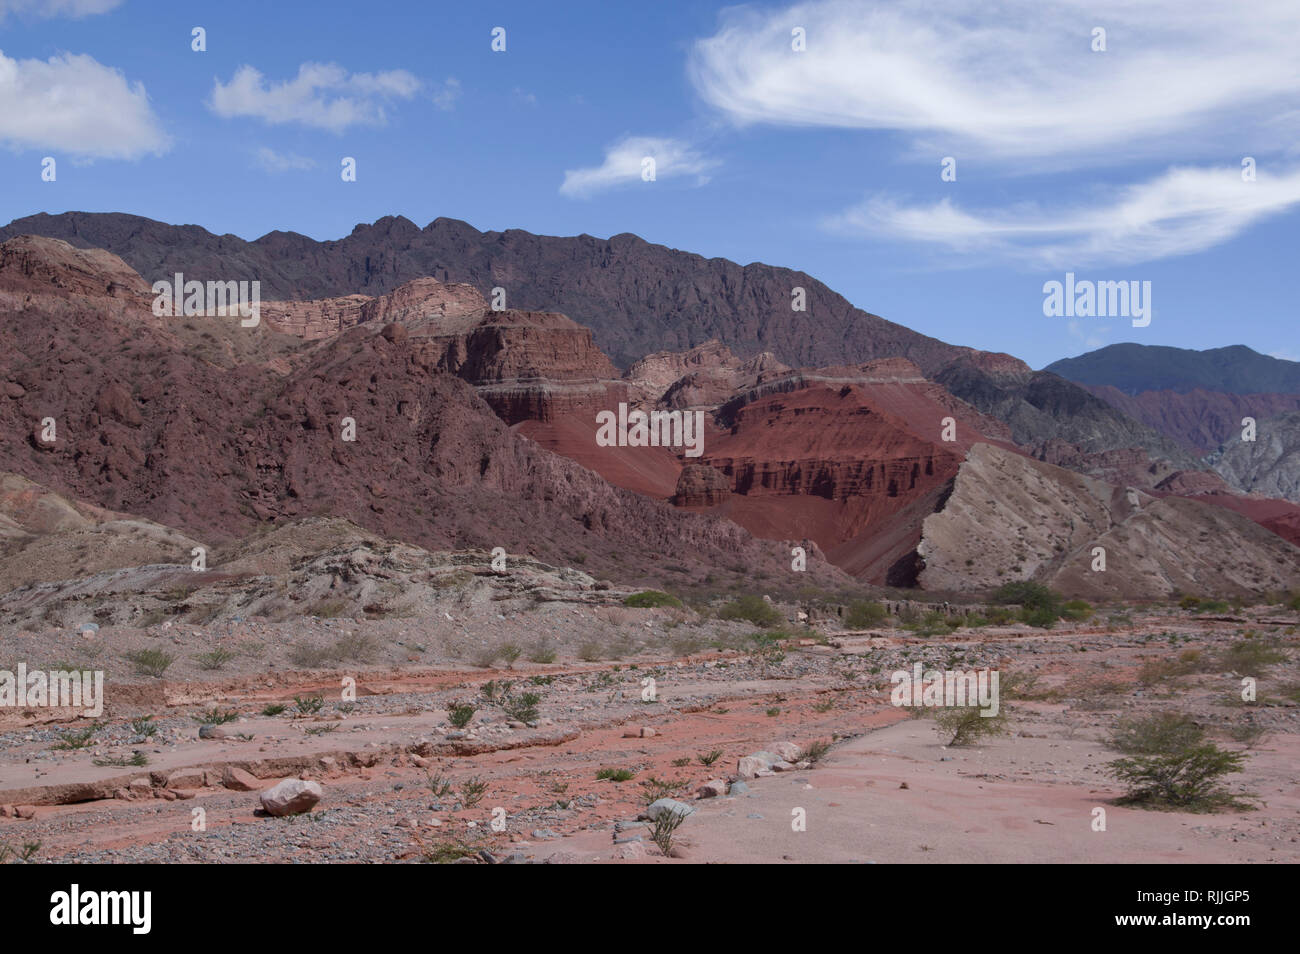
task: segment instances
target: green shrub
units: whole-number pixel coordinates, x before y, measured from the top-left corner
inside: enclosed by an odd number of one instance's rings
[[[984,710],[976,706],[955,706],[942,708],[935,716],[936,728],[940,735],[948,738],[947,746],[956,747],[969,745],[984,737],[1004,734],[1007,728],[1004,710],[999,709],[997,716],[985,716],[981,714]]]
[[[718,618],[725,620],[743,620],[762,627],[771,627],[782,621],[782,615],[765,600],[753,594],[743,596],[723,606],[718,612]]]
[[[132,663],[137,674],[161,677],[174,661],[174,656],[161,650],[155,649],[145,649],[126,653],[125,658]]]
[[[860,600],[850,603],[845,612],[843,619],[846,626],[851,629],[867,629],[879,625],[888,615],[884,606],[877,601]]]
[[[1160,754],[1140,755],[1111,762],[1107,771],[1126,785],[1127,791],[1120,802],[1151,807],[1193,811],[1210,811],[1221,808],[1241,809],[1251,807],[1219,786],[1219,780],[1226,775],[1240,771],[1246,754],[1226,752],[1211,743],[1203,743]]]
[[[458,729],[463,729],[473,718],[477,710],[475,706],[471,703],[463,702],[453,702],[449,709],[449,720],[454,727]]]
[[[598,770],[595,776],[597,780],[608,780],[617,783],[625,782],[632,779],[637,774],[634,771],[621,768],[603,768]]]
[[[1131,755],[1144,755],[1165,754],[1202,744],[1204,732],[1189,715],[1178,713],[1163,713],[1147,717],[1124,718],[1118,721],[1109,740],[1111,746],[1121,752]]]
[[[1002,604],[1018,604],[1027,610],[1044,610],[1052,612],[1055,616],[1059,612],[1061,601],[1060,595],[1043,584],[1030,580],[1005,583],[991,595],[991,602]]]
[[[1068,600],[1061,606],[1060,613],[1061,618],[1072,621],[1082,621],[1091,618],[1094,614],[1094,608],[1084,600]]]

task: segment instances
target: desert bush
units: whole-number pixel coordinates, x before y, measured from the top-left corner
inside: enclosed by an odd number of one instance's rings
[[[471,722],[478,709],[472,703],[464,702],[453,702],[448,709],[449,720],[455,728],[462,729]]]
[[[665,811],[660,813],[654,822],[651,831],[651,839],[660,849],[664,856],[669,856],[672,849],[676,830],[686,818],[686,812]]]
[[[1063,619],[1071,621],[1084,621],[1094,616],[1094,608],[1084,600],[1075,599],[1064,602],[1061,606],[1059,615]]]
[[[723,755],[723,751],[719,749],[714,749],[706,753],[701,753],[696,756],[697,761],[703,766],[707,767],[711,766]]]
[[[1145,717],[1133,717],[1118,720],[1107,743],[1115,749],[1128,755],[1146,755],[1167,753],[1199,745],[1204,739],[1204,730],[1195,723],[1191,716],[1180,713],[1163,713]]]
[[[976,706],[954,706],[940,709],[935,716],[936,729],[941,736],[948,738],[947,745],[953,747],[970,745],[983,738],[1003,734],[1007,731],[1005,711],[1000,708],[996,716],[985,716],[981,714],[984,710]]]
[[[294,696],[295,707],[300,715],[308,715],[318,713],[324,704],[323,696],[319,694],[315,694],[307,696]]]
[[[526,692],[517,695],[509,694],[501,700],[500,706],[509,718],[519,722],[528,723],[535,722],[539,716],[537,706],[541,698],[539,694],[532,692]]]
[[[773,626],[782,621],[782,616],[774,607],[759,596],[750,594],[742,596],[720,608],[717,617],[724,620],[743,620],[762,627]]]
[[[845,625],[851,629],[866,629],[879,625],[888,615],[883,605],[877,601],[858,600],[849,604],[844,614],[843,620]]]
[[[1108,772],[1126,785],[1127,791],[1119,802],[1157,808],[1193,811],[1211,811],[1224,808],[1241,809],[1252,807],[1241,798],[1236,797],[1220,786],[1221,779],[1226,775],[1240,771],[1246,755],[1222,750],[1212,743],[1201,743],[1158,754],[1139,755],[1114,761],[1108,764]]]
[[[1228,670],[1250,674],[1255,673],[1269,666],[1286,660],[1286,655],[1273,641],[1257,637],[1248,636],[1232,644],[1220,654],[1219,661]]]
[[[628,781],[635,777],[636,772],[628,769],[620,768],[603,768],[598,770],[595,776],[597,780],[606,780],[618,783]]]
[[[1034,607],[1024,606],[1021,611],[1019,617],[1021,621],[1036,628],[1052,629],[1055,623],[1059,616],[1056,610],[1043,607]]]
[[[237,720],[239,713],[234,710],[223,710],[218,707],[212,707],[207,710],[195,714],[191,717],[200,724],[213,725],[225,724]]]
[[[660,591],[649,590],[627,596],[623,601],[624,605],[633,608],[643,608],[672,607],[679,608],[683,605],[680,599]]]
[[[512,669],[515,662],[522,656],[523,652],[522,648],[516,644],[512,643],[508,643],[503,645],[500,649],[501,656],[505,662],[508,669]]]
[[[281,703],[269,703],[260,711],[263,716],[273,717],[281,714],[286,710],[287,706]]]
[[[174,661],[175,657],[164,651],[156,649],[144,649],[126,653],[125,658],[132,663],[137,674],[157,677],[161,677]]]
[[[557,652],[547,637],[542,637],[533,646],[528,653],[529,660],[535,663],[544,664],[554,663],[557,657]]]
[[[1054,618],[1058,615],[1061,605],[1061,598],[1059,594],[1045,585],[1031,580],[1009,582],[1002,585],[990,597],[991,602],[999,604],[1018,604],[1026,610],[1037,610],[1051,612]]]
[[[477,775],[462,782],[457,792],[464,807],[471,808],[478,804],[484,796],[488,788],[488,782],[481,780]]]
[[[225,665],[236,657],[235,653],[220,647],[209,652],[195,656],[200,668],[209,671],[222,669]]]
[[[336,661],[354,661],[363,662],[368,660],[377,648],[377,643],[372,636],[359,633],[347,633],[339,637],[330,649],[330,655]]]
[[[827,740],[816,740],[803,747],[800,751],[798,756],[796,762],[806,761],[812,763],[816,763],[830,752],[831,742]]]

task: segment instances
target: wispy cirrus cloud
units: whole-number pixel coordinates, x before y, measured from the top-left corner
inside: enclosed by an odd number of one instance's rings
[[[1294,119],[1271,131],[1279,145],[1294,131],[1295,91],[1300,84],[1300,6],[1290,0],[1261,0],[1248,6],[1171,0],[998,0],[821,0],[778,9],[735,8],[724,12],[718,32],[694,44],[687,71],[700,96],[736,122],[892,130],[958,147],[966,154],[1014,158],[1100,156],[1168,148],[1171,142],[1220,149],[1225,129],[1264,128],[1289,111]],[[1107,30],[1107,53],[1091,51],[1092,28]],[[791,51],[791,30],[799,26],[806,31],[806,52]]]
[[[171,142],[151,106],[143,84],[129,82],[121,71],[105,66],[88,55],[61,54],[46,60],[8,58],[0,51],[0,142],[13,149],[49,149],[85,159],[132,159],[167,151]]]
[[[1213,168],[1179,167],[1144,182],[1109,191],[1095,190],[1092,201],[1059,208],[1029,202],[1005,209],[966,211],[949,199],[923,205],[905,205],[890,197],[875,196],[839,215],[828,217],[824,224],[833,231],[858,236],[881,235],[943,246],[956,252],[1014,258],[1029,264],[1056,267],[1146,261],[1202,251],[1231,239],[1261,220],[1300,206],[1300,168],[1274,174],[1260,170],[1255,181],[1243,181],[1240,167]]]
[[[355,125],[375,126],[387,123],[387,106],[394,101],[412,99],[421,88],[421,80],[405,70],[394,70],[375,73],[349,73],[337,64],[304,63],[295,78],[277,83],[268,83],[262,73],[247,64],[238,68],[229,83],[215,82],[210,102],[211,109],[222,118],[246,117],[259,119],[269,124],[297,124],[340,133]]]
[[[566,171],[559,193],[569,197],[584,198],[605,190],[642,181],[643,162],[647,156],[654,159],[656,180],[675,177],[696,176],[701,183],[707,181],[707,173],[719,165],[721,161],[705,156],[690,144],[678,139],[628,136],[607,147],[601,165]]]
[[[1290,0],[1265,0],[1251,7],[1189,0],[922,0],[813,0],[779,9],[743,7],[723,11],[717,32],[693,45],[687,72],[700,96],[734,124],[889,131],[901,140],[900,155],[936,163],[944,155],[979,159],[982,182],[1072,171],[1065,198],[983,210],[951,199],[913,205],[878,195],[825,220],[825,226],[849,234],[911,240],[982,258],[1010,258],[1038,264],[1149,260],[1201,251],[1230,239],[1264,218],[1294,209],[1300,184],[1294,160],[1300,127],[1294,92],[1300,85],[1300,6]],[[1243,183],[1239,169],[1178,167],[1153,176],[1150,161],[1222,161],[1226,144],[1261,160],[1258,182]],[[1087,170],[1127,163],[1143,170],[1129,186],[1088,187]],[[803,28],[807,48],[799,53],[790,46],[794,28]],[[1105,29],[1106,51],[1092,50],[1095,28]],[[1045,190],[1031,182],[1022,194],[1042,196]]]

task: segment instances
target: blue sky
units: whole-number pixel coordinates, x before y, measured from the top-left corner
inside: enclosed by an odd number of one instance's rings
[[[698,2],[410,3],[173,3],[145,0],[0,0],[0,221],[43,211],[121,211],[253,238],[279,228],[331,240],[386,214],[401,214],[423,226],[438,215],[464,219],[478,228],[605,236],[625,232],[699,254],[802,268],[867,310],[951,342],[1013,353],[1036,366],[1120,340],[1206,349],[1241,342],[1265,353],[1300,359],[1294,279],[1300,199],[1299,6],[1262,0],[1243,14],[1227,3],[1006,0],[998,6],[974,0],[718,5]],[[1151,281],[1154,320],[1142,329],[1123,318],[1045,318],[1042,285],[1069,272],[1081,279]],[[341,181],[340,160],[357,160],[357,182]],[[656,179],[641,180],[640,158],[656,158]],[[206,52],[190,49],[195,26],[206,29]],[[505,27],[506,51],[491,50],[493,27]],[[57,160],[56,181],[40,179],[45,156]],[[956,159],[955,181],[940,178],[944,156]],[[1254,159],[1254,181],[1240,174],[1246,156]]]

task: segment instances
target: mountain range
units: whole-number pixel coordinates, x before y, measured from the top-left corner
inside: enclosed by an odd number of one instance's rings
[[[270,528],[327,516],[428,549],[503,548],[623,581],[682,586],[753,578],[790,581],[794,553],[807,555],[806,583],[828,587],[862,583],[965,593],[1028,577],[1092,598],[1164,596],[1176,591],[1257,592],[1300,586],[1300,506],[1279,498],[1294,494],[1294,427],[1246,459],[1224,447],[1214,461],[1099,395],[1049,369],[1037,372],[1010,356],[944,344],[857,309],[799,272],[705,259],[620,235],[606,241],[484,232],[441,218],[422,231],[403,219],[384,219],[332,244],[278,232],[253,242],[126,216],[73,213],[20,219],[3,230],[0,248],[0,467],[73,504],[148,520],[152,538],[228,546]],[[264,281],[261,324],[245,329],[236,318],[154,316],[149,283],[173,271],[195,279]],[[702,416],[703,453],[688,458],[679,447],[606,446],[596,437],[598,413],[619,407]],[[1089,571],[1095,546],[1107,547],[1119,572]],[[808,312],[788,309],[793,281],[807,290]],[[493,307],[496,287],[505,287],[509,308]]]

